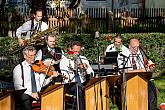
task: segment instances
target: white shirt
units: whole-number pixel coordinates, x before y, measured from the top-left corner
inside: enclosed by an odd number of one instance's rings
[[[107,46],[105,53],[106,56],[106,52],[113,52],[117,51],[114,44],[109,44],[111,45]],[[122,44],[121,51],[124,51],[128,49],[128,48],[123,45]]]
[[[132,59],[133,56],[129,50],[130,49],[128,49],[124,51],[120,53],[119,52],[118,59],[118,65],[121,70],[125,65],[126,69],[128,66],[128,70],[133,70]],[[144,68],[144,60],[142,55],[138,49],[137,56],[136,54],[134,58],[136,63],[137,69],[141,69]]]
[[[16,30],[16,36],[19,38],[21,38],[21,35],[22,33],[26,33],[27,32],[25,39],[30,39],[30,35],[33,33],[31,33],[32,29],[34,29],[36,27],[37,23],[34,19],[33,22],[34,20],[34,26],[31,30],[32,20],[30,20],[26,22]],[[48,26],[45,22],[41,21],[41,27],[38,29],[41,31],[41,32],[46,30],[47,28],[48,30]],[[42,30],[40,30],[40,29],[41,29]]]
[[[71,80],[71,82],[75,82],[75,74],[73,70],[75,67],[76,66],[74,60],[69,59],[65,57],[64,56],[60,62],[60,66],[61,72],[62,73],[67,77],[68,77],[67,81],[65,78],[64,82],[67,83],[68,83],[69,80]],[[86,63],[88,66],[87,70],[86,71],[87,74],[91,74],[93,77],[94,73],[94,72],[89,63],[89,62],[86,57],[82,56],[79,56],[79,58],[81,58],[82,63]],[[84,75],[80,72],[78,72],[78,73],[80,77],[81,83],[83,83],[85,81],[82,76]]]
[[[31,78],[31,69],[30,65],[26,62],[26,60],[22,62],[23,67],[24,81],[24,88],[22,84],[23,83],[22,74],[22,70],[20,64],[15,67],[13,71],[13,78],[14,86],[15,90],[28,89],[23,93],[30,95],[31,95],[32,91]],[[50,81],[50,80],[48,77],[46,80],[45,77],[47,75],[40,73],[42,74],[36,73],[34,73],[36,82],[37,89],[38,93],[41,89],[43,85],[44,86],[47,85]],[[45,79],[45,81],[43,80]]]

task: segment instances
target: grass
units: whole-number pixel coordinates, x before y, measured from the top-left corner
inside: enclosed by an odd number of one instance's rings
[[[156,86],[158,90],[158,98],[157,96],[158,100],[158,106],[157,107],[159,108],[161,103],[165,103],[165,76],[158,76],[160,77],[155,77],[154,79]],[[110,106],[111,110],[118,110],[117,106],[112,104],[111,100],[110,102]]]

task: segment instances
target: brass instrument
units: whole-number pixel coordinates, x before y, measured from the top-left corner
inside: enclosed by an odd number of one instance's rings
[[[32,45],[36,46],[40,45],[44,45],[45,40],[44,42],[44,40],[45,36],[49,35],[51,33],[57,34],[58,29],[57,25],[56,27],[53,27],[41,32],[36,33],[38,34],[33,34],[33,36],[31,36],[31,38],[27,40],[26,39],[27,45]]]
[[[14,54],[22,50],[25,46],[30,45],[35,46],[33,47],[40,46],[41,46],[45,44],[45,36],[49,35],[50,33],[54,34],[58,34],[58,27],[56,26],[57,27],[53,27],[41,32],[36,33],[38,34],[32,34],[34,35],[30,37],[32,38],[25,40],[25,45],[21,47],[17,45],[19,44],[18,43],[14,46],[12,50],[13,50],[15,51],[10,53],[13,54]]]

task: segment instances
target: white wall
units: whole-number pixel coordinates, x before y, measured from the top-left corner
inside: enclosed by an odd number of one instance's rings
[[[90,8],[108,8],[108,10],[111,10],[112,2],[111,4],[112,1],[111,0],[99,1],[91,1],[81,0],[80,6],[81,5],[83,9]]]
[[[128,4],[126,4],[120,5],[120,3],[124,0],[114,0],[115,2],[114,7],[117,8],[125,8],[129,9],[134,8],[141,8],[143,5],[143,3],[138,3],[138,0],[128,0]],[[127,0],[125,0],[125,1],[126,1]]]
[[[145,7],[148,8],[165,8],[165,0],[146,0],[145,3]]]
[[[111,4],[112,0],[98,1],[91,1],[81,0],[80,3],[79,8],[84,11],[86,11],[88,7],[89,8],[96,8],[94,9],[98,8],[101,9],[102,7],[103,11],[104,12],[105,12],[104,9],[105,11],[107,7],[108,11],[110,11],[112,7],[112,2]],[[97,12],[91,13],[88,12],[88,16],[89,15],[93,17],[96,17],[96,14],[98,18],[99,17],[105,17],[106,15],[106,13],[101,13],[104,15],[100,16],[102,15],[98,13],[98,14],[95,13]]]

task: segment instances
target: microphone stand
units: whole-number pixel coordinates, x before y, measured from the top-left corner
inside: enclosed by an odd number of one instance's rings
[[[127,57],[123,56],[123,72],[122,70],[123,74],[123,86],[124,94],[123,92],[124,96],[124,99],[123,110],[127,110],[126,97],[126,81],[125,68],[127,67],[125,67],[127,63],[130,56],[130,55]],[[127,60],[124,59],[127,58]]]
[[[99,36],[99,31],[96,31],[95,34],[96,41],[97,51],[97,55],[98,69],[98,73],[100,76],[100,64],[99,61],[100,63],[99,56],[100,53],[99,48],[99,38],[100,34]],[[100,88],[100,96],[101,106],[101,110],[103,110],[103,105],[102,96],[102,92],[101,81],[99,82]]]
[[[82,83],[78,81],[78,76],[79,78],[78,71],[78,55],[77,58],[75,60],[75,67],[76,69],[75,74],[76,88],[76,97],[77,101],[76,99],[77,105],[77,109],[75,110],[80,110],[79,97],[79,83]]]
[[[98,68],[98,75],[100,73],[100,69],[99,58],[100,51],[99,50],[99,31],[96,31],[95,34],[96,41],[97,51],[97,56]]]

